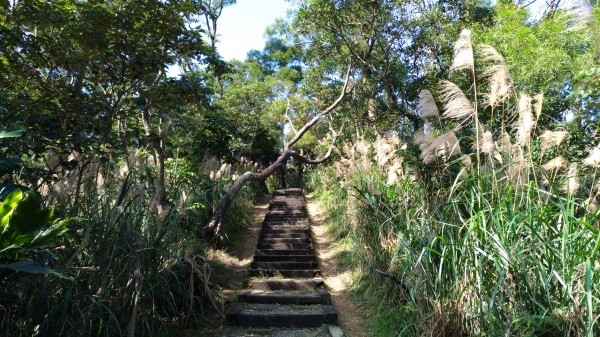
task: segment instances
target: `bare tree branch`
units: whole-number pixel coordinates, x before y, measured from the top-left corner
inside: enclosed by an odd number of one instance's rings
[[[332,139],[331,143],[328,148],[327,152],[320,158],[316,159],[311,159],[307,158],[303,155],[292,150],[291,157],[303,163],[315,165],[320,164],[328,160],[332,153],[335,148],[336,141],[339,135],[343,130],[343,126],[339,132],[335,131],[332,124],[331,117],[329,120],[329,129],[332,135]]]
[[[338,98],[327,108],[315,116],[300,129],[292,139],[288,142],[284,144],[284,150],[288,150],[292,146],[313,126],[323,117],[331,113],[343,100],[348,93],[348,86],[350,75],[352,68],[352,64],[349,64],[346,73],[343,87]]]

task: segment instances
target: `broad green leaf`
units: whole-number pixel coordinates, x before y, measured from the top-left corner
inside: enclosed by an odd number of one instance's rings
[[[33,261],[26,260],[24,261],[20,261],[8,264],[4,264],[0,265],[0,269],[8,269],[30,273],[35,274],[47,274],[56,276],[65,279],[73,279],[65,275],[55,269],[43,266]]]
[[[38,197],[34,191],[30,191],[24,199],[19,204],[12,217],[11,217],[9,225],[13,231],[20,233],[28,233],[42,229],[44,226],[48,225],[51,220],[53,213],[53,208],[41,209],[41,203]]]
[[[49,228],[45,230],[38,233],[33,240],[29,243],[30,247],[40,247],[43,245],[49,244],[56,240],[58,237],[63,235],[68,232],[68,228],[66,226],[69,220],[62,220],[56,222]]]
[[[0,131],[0,139],[7,138],[15,138],[19,137],[24,134],[25,130],[24,130],[20,129],[22,130],[8,131]]]
[[[19,203],[23,198],[23,194],[20,189],[16,189],[8,195],[3,201],[0,205],[0,228],[2,228],[2,233],[8,229],[7,225],[14,211]]]

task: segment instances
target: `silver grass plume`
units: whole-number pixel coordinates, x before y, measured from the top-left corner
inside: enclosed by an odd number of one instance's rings
[[[531,97],[525,94],[521,94],[519,97],[518,108],[519,118],[517,124],[517,144],[521,146],[528,144],[531,136],[531,132],[535,124],[535,121],[532,112]]]
[[[418,145],[424,145],[422,144],[428,145],[432,143],[434,139],[434,138],[430,131],[426,134],[423,127],[421,127],[415,132],[414,137],[414,143]]]
[[[570,8],[567,11],[567,15],[570,19],[571,27],[567,30],[574,31],[583,29],[587,27],[594,29],[597,24],[596,23],[593,11],[592,6],[589,0],[572,0]]]
[[[510,135],[505,131],[503,131],[500,136],[499,143],[499,149],[501,153],[502,154],[508,156],[512,154],[512,144],[510,140]]]
[[[591,197],[587,198],[582,204],[583,207],[590,213],[594,213],[597,211],[598,207],[595,198]]]
[[[589,155],[588,157],[584,159],[583,164],[585,165],[594,167],[599,168],[600,166],[600,144],[598,144],[589,151]]]
[[[471,40],[471,31],[467,29],[463,29],[458,40],[456,42],[454,46],[454,57],[451,69],[455,71],[463,69],[468,69],[470,70],[474,68],[474,63],[473,50]]]
[[[422,150],[420,157],[422,161],[426,164],[433,162],[439,157],[445,160],[453,156],[461,153],[460,145],[456,136],[454,132],[452,131],[444,134],[437,138],[428,146]]]
[[[420,117],[424,119],[431,116],[435,117],[439,117],[439,112],[437,107],[433,96],[429,90],[421,90],[417,107]]]
[[[494,48],[488,45],[482,45],[477,48],[482,57],[482,61],[488,63],[493,63],[482,72],[482,77],[487,80],[490,90],[488,94],[486,94],[486,106],[496,107],[510,97],[513,82],[503,56]]]
[[[541,151],[544,151],[548,149],[553,146],[559,146],[566,137],[569,134],[565,131],[557,131],[545,130],[540,137],[541,141]]]
[[[487,154],[493,156],[494,154],[494,142],[492,133],[489,131],[484,131],[479,133],[479,140],[473,144],[472,148],[477,151],[481,153]]]
[[[460,88],[455,84],[449,81],[444,80],[440,82],[441,86],[441,98],[444,103],[444,110],[443,117],[453,119],[463,119],[471,116],[476,112],[472,104],[468,99]]]
[[[542,166],[545,171],[551,172],[559,170],[566,167],[568,163],[566,159],[560,156],[559,156],[550,160]]]
[[[513,146],[510,140],[510,135],[504,130],[500,135],[496,145],[498,149],[497,153],[495,153],[494,157],[499,163],[504,163],[504,159],[510,160],[510,158],[513,153]]]
[[[539,120],[542,113],[543,103],[544,97],[544,93],[540,93],[534,96],[534,110],[536,118],[536,120],[540,121]]]
[[[568,170],[567,177],[564,184],[561,189],[564,192],[571,195],[575,194],[579,188],[578,169],[578,164],[576,163],[571,163]]]

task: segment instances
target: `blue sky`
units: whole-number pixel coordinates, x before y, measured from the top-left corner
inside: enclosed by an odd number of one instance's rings
[[[282,18],[286,16],[286,11],[292,7],[292,4],[283,0],[237,0],[237,4],[224,8],[218,22],[217,33],[219,36],[219,41],[216,48],[226,61],[234,59],[244,60],[248,51],[253,49],[262,50],[264,46],[264,32],[266,28],[274,22],[276,18]]]

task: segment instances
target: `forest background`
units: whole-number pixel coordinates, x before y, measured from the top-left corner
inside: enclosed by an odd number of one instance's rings
[[[217,54],[218,20],[224,6],[235,6],[234,0],[0,1],[0,6],[0,171],[2,202],[0,206],[0,334],[10,336],[150,336],[169,335],[182,328],[211,325],[222,313],[223,299],[215,282],[222,270],[206,257],[225,242],[238,240],[248,222],[251,203],[278,186],[301,186],[315,194],[330,211],[329,230],[345,253],[344,265],[353,271],[353,294],[366,305],[372,336],[600,336],[600,259],[599,202],[600,11],[596,2],[548,3],[541,18],[533,19],[524,1],[295,0],[296,9],[267,29],[264,49],[249,52],[246,60],[226,62]],[[169,77],[168,68],[178,66],[181,75]]]

